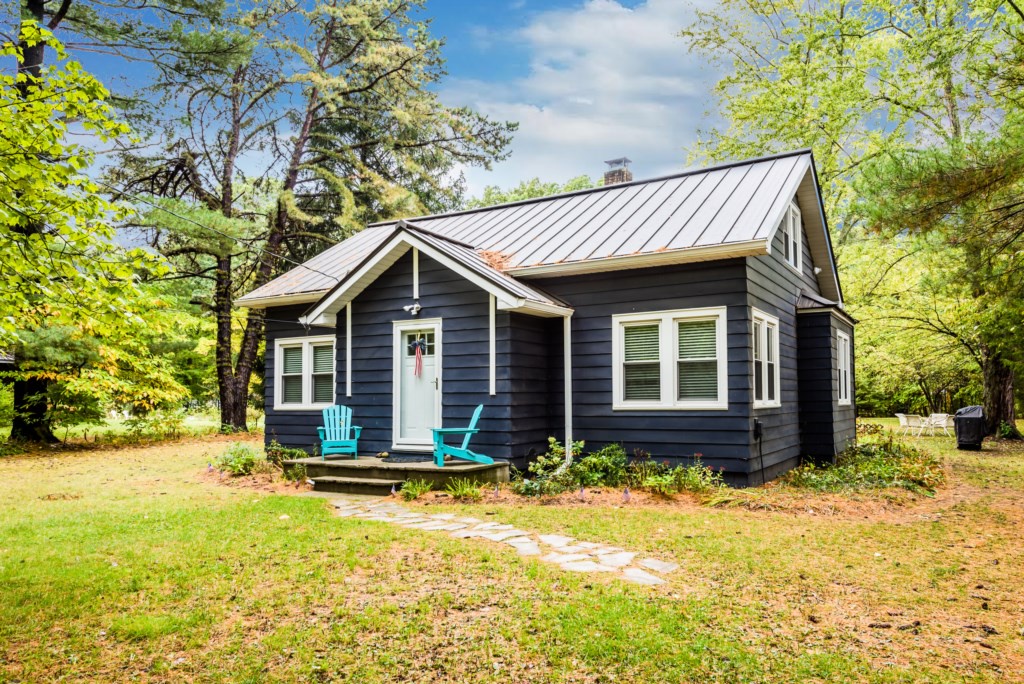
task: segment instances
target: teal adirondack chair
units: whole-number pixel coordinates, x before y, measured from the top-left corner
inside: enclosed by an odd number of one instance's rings
[[[438,467],[443,467],[445,455],[485,464],[493,464],[494,460],[487,456],[475,453],[468,448],[472,436],[480,431],[476,427],[484,405],[479,405],[474,412],[468,427],[464,428],[433,428],[434,457],[435,463]],[[465,435],[460,448],[445,444],[444,437],[448,435]]]
[[[358,458],[357,449],[357,444],[362,427],[352,425],[352,409],[345,406],[334,405],[323,409],[323,416],[324,426],[318,428],[319,437],[321,441],[321,453],[324,460],[328,454],[351,454],[354,458]]]

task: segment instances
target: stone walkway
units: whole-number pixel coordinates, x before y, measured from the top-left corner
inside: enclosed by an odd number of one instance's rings
[[[370,500],[338,497],[332,500],[339,516],[392,523],[406,528],[437,532],[445,532],[456,538],[485,540],[510,545],[522,556],[533,556],[572,572],[613,573],[624,580],[645,585],[662,585],[665,581],[661,576],[677,570],[679,565],[650,558],[637,558],[638,554],[620,548],[558,535],[542,535],[494,522],[486,522],[470,517],[460,517],[453,514],[435,514],[417,513],[391,500],[385,499]]]

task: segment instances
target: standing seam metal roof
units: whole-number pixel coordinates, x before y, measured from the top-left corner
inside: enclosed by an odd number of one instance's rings
[[[500,253],[507,271],[525,268],[746,242],[770,239],[793,192],[812,167],[811,153],[806,150],[660,177],[455,213],[408,219],[404,222],[444,239],[467,243],[477,250]],[[298,267],[240,298],[239,302],[328,291],[341,280],[369,254],[391,236],[399,221],[374,224],[306,262],[310,268]],[[473,250],[464,248],[466,259]]]

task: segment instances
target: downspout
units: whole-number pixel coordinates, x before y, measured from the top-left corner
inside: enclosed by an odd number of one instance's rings
[[[565,460],[552,476],[557,477],[566,471],[571,465],[573,456],[572,451],[573,440],[572,429],[572,356],[571,323],[572,312],[571,311],[563,317],[564,392],[565,430]]]

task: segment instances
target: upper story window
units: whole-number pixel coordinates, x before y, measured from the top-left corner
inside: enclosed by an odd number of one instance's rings
[[[786,262],[798,272],[802,272],[802,227],[800,210],[795,202],[791,202],[783,218],[780,229],[783,235],[784,246],[783,255]]]
[[[613,316],[613,408],[617,410],[642,409],[727,409],[726,307],[718,307]]]
[[[852,365],[851,341],[850,336],[845,333],[837,331],[837,368],[838,390],[838,403],[841,405],[851,405],[852,389],[852,375],[851,371]]]
[[[333,336],[298,338],[275,340],[275,409],[286,410],[320,409],[332,405],[335,399],[335,340]]]
[[[780,391],[780,378],[778,320],[754,308],[753,313],[753,349],[754,367],[753,372],[754,408],[771,407],[781,406]]]

